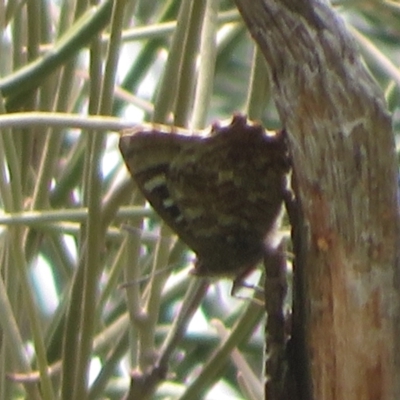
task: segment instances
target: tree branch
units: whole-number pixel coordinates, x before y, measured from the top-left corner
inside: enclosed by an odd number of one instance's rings
[[[296,304],[294,332],[305,352],[308,369],[308,386],[313,399],[393,399],[400,398],[399,295],[399,227],[396,156],[390,117],[381,91],[365,69],[356,50],[355,45],[344,24],[327,4],[321,1],[257,0],[236,0],[237,5],[252,35],[258,44],[270,67],[275,102],[282,121],[287,132],[297,187],[297,195],[303,217],[301,228],[301,243],[297,245],[297,297],[302,303]]]

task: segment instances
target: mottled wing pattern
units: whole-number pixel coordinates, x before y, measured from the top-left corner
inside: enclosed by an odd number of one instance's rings
[[[179,209],[169,192],[168,183],[171,172],[171,165],[174,159],[187,147],[192,145],[193,141],[198,141],[198,138],[180,135],[173,133],[163,133],[158,129],[140,127],[137,129],[130,130],[124,133],[120,140],[119,147],[128,168],[134,180],[145,197],[151,205],[160,216],[180,237],[191,248],[193,244],[190,235],[186,239],[186,227]]]
[[[187,136],[170,133],[162,133],[158,130],[146,131],[141,130],[122,137],[120,143],[121,151],[133,177],[149,202],[164,220],[197,255],[195,272],[199,275],[238,275],[251,268],[260,260],[263,254],[265,237],[273,230],[281,209],[283,192],[286,186],[286,176],[288,165],[284,141],[282,135],[268,136],[261,126],[248,125],[245,117],[236,114],[229,126],[221,127],[215,124],[209,137]]]

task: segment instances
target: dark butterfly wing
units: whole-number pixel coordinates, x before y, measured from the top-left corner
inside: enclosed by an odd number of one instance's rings
[[[288,170],[288,163],[282,135],[267,136],[261,126],[250,126],[241,118],[234,120],[228,128],[215,128],[211,137],[202,140],[200,145],[183,148],[171,162],[168,178],[170,194],[176,201],[191,229],[199,236],[210,236],[217,233],[229,234],[232,225],[252,230],[262,238],[271,229],[281,208],[283,192],[286,187],[286,174]]]
[[[215,126],[211,136],[203,140],[199,146],[183,149],[174,159],[170,168],[169,179],[169,190],[180,210],[186,222],[187,231],[196,234],[194,250],[198,257],[196,272],[200,275],[225,275],[231,273],[236,274],[254,266],[263,256],[265,237],[274,230],[282,208],[283,193],[286,189],[286,177],[289,167],[284,139],[281,134],[268,137],[261,126],[248,125],[244,117],[236,116],[228,127]]]
[[[171,195],[168,182],[170,181],[171,167],[173,160],[177,158],[184,150],[200,141],[200,138],[181,135],[174,133],[164,133],[157,129],[147,129],[143,127],[138,128],[124,133],[119,142],[119,147],[125,162],[134,180],[145,197],[151,205],[169,227],[190,247],[194,250],[196,249],[196,240],[187,227],[186,221],[175,200]]]
[[[281,136],[267,136],[261,127],[248,125],[244,117],[236,116],[228,127],[214,126],[211,136],[207,138],[162,133],[158,130],[138,130],[123,136],[120,141],[120,148],[126,163],[134,179],[147,199],[161,217],[197,255],[196,273],[200,275],[216,275],[237,274],[253,266],[262,257],[265,237],[273,228],[280,211],[282,202],[282,193],[285,187],[285,175],[288,169],[285,147]]]

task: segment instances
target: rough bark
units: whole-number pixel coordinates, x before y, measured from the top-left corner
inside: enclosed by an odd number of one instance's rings
[[[396,156],[391,121],[380,89],[362,65],[354,43],[342,21],[325,2],[298,0],[235,0],[251,34],[258,44],[270,67],[274,97],[283,125],[287,131],[302,218],[296,251],[296,296],[294,330],[296,353],[303,356],[297,360],[298,387],[303,399],[343,399],[350,400],[400,399],[400,387],[399,264],[399,224]]]

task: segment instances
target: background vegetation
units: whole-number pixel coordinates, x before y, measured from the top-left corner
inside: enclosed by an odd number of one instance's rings
[[[265,63],[255,49],[232,1],[101,1],[17,1],[0,2],[0,88],[2,96],[0,123],[0,244],[0,399],[30,398],[35,399],[120,399],[129,392],[132,370],[134,390],[141,399],[149,389],[151,398],[262,398],[263,336],[263,308],[251,301],[231,298],[229,282],[212,283],[205,294],[207,283],[189,277],[190,255],[144,203],[130,180],[117,148],[119,134],[112,132],[143,121],[168,122],[194,129],[203,128],[213,121],[229,118],[236,111],[244,112],[270,129],[280,129],[279,117],[269,99],[269,81]],[[345,18],[370,70],[385,92],[393,117],[395,131],[399,130],[399,60],[400,8],[397,3],[372,1],[333,2],[336,10]],[[165,379],[154,368],[156,362],[170,367]]]

